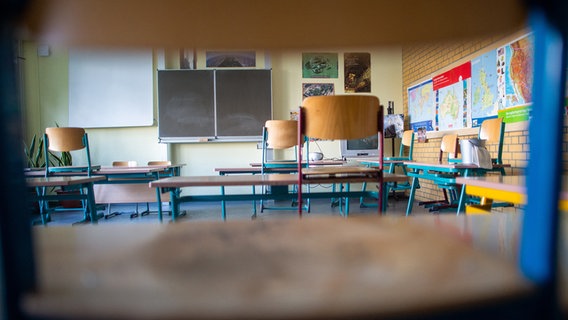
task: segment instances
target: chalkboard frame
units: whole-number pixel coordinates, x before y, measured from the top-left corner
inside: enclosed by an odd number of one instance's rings
[[[223,142],[262,141],[262,127],[266,120],[272,119],[273,112],[272,89],[272,69],[249,69],[170,69],[158,70],[158,138],[161,143]]]

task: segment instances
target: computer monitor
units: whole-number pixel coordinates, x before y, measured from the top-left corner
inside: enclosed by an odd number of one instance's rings
[[[364,157],[378,157],[378,135],[374,135],[366,138],[350,140],[340,140],[341,154],[343,158]],[[402,138],[404,130],[404,118],[402,114],[389,114],[384,116],[384,138],[396,138],[394,137]]]

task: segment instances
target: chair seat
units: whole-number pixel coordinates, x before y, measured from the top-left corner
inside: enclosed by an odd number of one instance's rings
[[[338,176],[374,176],[379,174],[381,170],[374,167],[366,167],[344,166],[332,166],[328,167],[319,167],[307,168],[301,172],[307,180],[311,177],[320,177],[325,176],[329,177]]]

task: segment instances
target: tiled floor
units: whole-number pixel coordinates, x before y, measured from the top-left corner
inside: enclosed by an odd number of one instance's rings
[[[120,213],[108,219],[103,218],[98,221],[99,224],[120,223],[158,223],[156,204],[150,204],[150,214],[131,218],[131,214],[136,212],[136,204],[112,204],[110,213]],[[221,206],[218,202],[182,203],[181,210],[187,214],[178,219],[180,223],[203,220],[215,220],[222,221]],[[227,203],[227,220],[246,219],[250,220],[253,212],[252,203],[248,201],[234,201]],[[339,207],[332,207],[329,199],[312,199],[310,213],[304,213],[303,218],[332,215],[337,216],[341,215]],[[84,218],[81,210],[73,210],[54,212],[48,226],[61,225],[69,225]],[[400,196],[396,199],[389,197],[387,215],[405,216],[408,199]],[[257,219],[297,218],[299,214],[294,210],[266,210],[257,214]],[[377,207],[360,208],[358,199],[350,199],[349,216],[356,216],[377,214]],[[412,215],[425,214],[436,214],[430,212],[422,206],[418,206],[416,200]],[[290,206],[288,201],[275,203],[270,200],[269,205]],[[171,216],[164,212],[164,223],[171,222]],[[138,208],[139,212],[146,210],[146,204],[139,204]],[[99,213],[109,214],[108,210],[101,206]],[[454,208],[450,211],[442,212],[442,214],[455,214]],[[168,206],[164,204],[164,210],[168,210]]]

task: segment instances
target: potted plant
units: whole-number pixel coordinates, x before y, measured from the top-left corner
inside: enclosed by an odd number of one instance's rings
[[[30,169],[41,168],[45,167],[45,161],[43,155],[43,138],[39,138],[34,134],[28,146],[24,141],[24,152],[26,159],[26,167]]]

